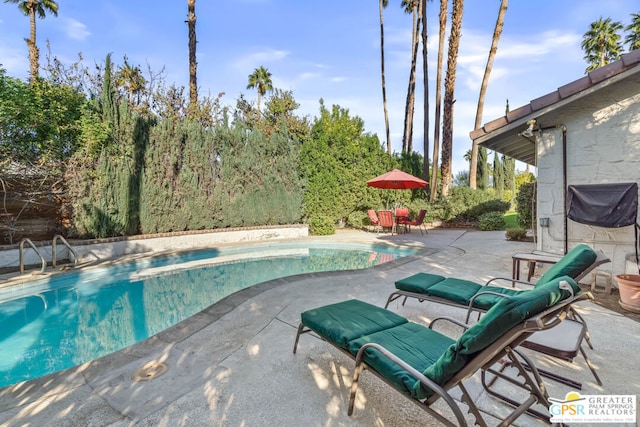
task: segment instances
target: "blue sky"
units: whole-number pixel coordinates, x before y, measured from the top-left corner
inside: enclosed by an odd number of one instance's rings
[[[198,48],[198,83],[201,95],[224,93],[222,104],[233,105],[241,94],[255,103],[256,90],[247,90],[248,75],[257,67],[264,66],[271,72],[275,88],[291,90],[300,107],[298,115],[318,116],[320,97],[328,107],[337,103],[365,121],[365,130],[385,139],[380,76],[379,2],[356,0],[234,0],[200,1],[196,3]],[[579,43],[592,22],[603,16],[629,25],[632,13],[640,13],[637,0],[579,0],[510,1],[486,97],[483,123],[503,115],[507,98],[512,110],[583,76],[586,66]],[[59,0],[59,14],[39,21],[37,38],[43,64],[46,54],[46,40],[50,41],[52,54],[67,64],[73,63],[81,52],[87,66],[103,61],[108,52],[118,64],[126,54],[130,63],[146,68],[147,62],[156,73],[164,67],[166,82],[186,86],[188,82],[187,1],[113,0]],[[468,169],[462,155],[472,146],[468,135],[473,126],[479,91],[500,1],[466,0],[457,74],[454,126],[454,171]],[[404,109],[409,74],[411,18],[400,9],[400,1],[391,1],[384,14],[386,74],[392,145],[397,152],[401,149]],[[0,7],[0,63],[12,77],[26,78],[28,72],[28,53],[24,40],[29,34],[29,21],[15,5],[2,2]],[[430,90],[433,98],[437,55],[439,2],[428,3]],[[422,153],[422,84],[417,89],[414,148]]]

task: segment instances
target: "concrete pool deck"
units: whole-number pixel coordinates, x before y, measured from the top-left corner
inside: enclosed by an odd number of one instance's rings
[[[35,380],[0,389],[0,426],[132,426],[413,426],[440,425],[432,417],[368,373],[363,374],[353,416],[347,416],[347,403],[353,362],[331,346],[313,337],[303,335],[296,355],[291,354],[300,312],[353,297],[382,307],[396,280],[418,272],[432,272],[480,281],[491,277],[511,275],[511,254],[535,249],[532,243],[505,241],[503,232],[489,232],[435,229],[423,237],[416,229],[410,234],[394,235],[359,232],[340,232],[333,236],[307,238],[314,240],[366,243],[384,242],[425,248],[421,254],[365,270],[314,274],[280,279],[254,286],[232,295],[168,330],[128,348],[86,364]],[[581,395],[640,395],[640,377],[635,369],[640,359],[640,323],[589,302],[580,304],[580,311],[587,320],[595,350],[586,349],[604,384],[598,387],[580,356],[572,364],[535,356],[539,366],[552,369],[583,383]],[[389,308],[420,324],[445,314],[464,321],[463,311],[449,306],[411,302],[404,306],[394,302]],[[483,392],[477,375],[468,381],[469,391],[489,422],[498,421],[507,408]],[[149,363],[155,365],[144,371],[150,375],[166,364],[168,371],[148,381],[136,382],[131,377]],[[550,396],[563,400],[570,388],[558,383],[546,381]],[[538,420],[525,415],[518,419],[517,425],[543,425]]]

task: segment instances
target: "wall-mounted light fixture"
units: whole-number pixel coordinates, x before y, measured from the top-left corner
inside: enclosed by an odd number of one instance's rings
[[[542,217],[544,218],[539,218],[539,223],[541,227],[549,227],[550,222],[550,218],[546,217]]]
[[[534,129],[536,125],[536,119],[532,119],[528,121],[527,122],[527,128],[523,131],[519,134],[524,137],[529,138],[533,136]]]

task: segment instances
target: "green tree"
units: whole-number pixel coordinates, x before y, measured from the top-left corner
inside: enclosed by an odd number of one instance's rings
[[[314,121],[310,140],[301,146],[300,171],[306,182],[304,201],[304,215],[309,223],[315,218],[328,217],[334,224],[349,216],[353,211],[364,211],[382,206],[381,190],[366,186],[366,181],[385,172],[395,163],[381,146],[377,136],[364,133],[363,120],[358,117],[351,117],[348,110],[335,105],[329,111],[321,99],[320,110],[320,117]],[[387,191],[383,196],[394,196]]]
[[[388,154],[391,155],[392,151],[391,150],[390,131],[387,104],[385,74],[384,40],[383,9],[388,6],[388,0],[379,0],[379,10],[380,32],[381,63],[381,80],[383,103],[385,122],[386,145]]]
[[[58,10],[58,4],[52,0],[3,0],[7,3],[13,3],[18,4],[18,9],[30,18],[30,35],[29,39],[25,39],[29,49],[30,67],[30,75],[32,82],[38,77],[39,71],[39,50],[36,41],[36,16],[41,19],[45,19],[47,11],[57,16]]]
[[[485,147],[479,147],[478,152],[478,156],[477,175],[476,182],[477,188],[483,190],[488,188],[490,172],[489,173],[488,152]]]
[[[632,13],[632,20],[631,24],[625,27],[625,31],[630,33],[626,35],[624,42],[629,45],[629,51],[640,49],[640,13]]]
[[[421,0],[422,22],[422,27],[421,31],[423,52],[422,51],[423,63],[423,146],[423,179],[428,182],[430,181],[430,174],[429,169],[430,165],[429,158],[430,145],[429,140],[429,97],[430,99],[429,90],[428,57],[427,6],[426,0]],[[428,183],[425,189],[425,194],[428,194],[430,184]]]
[[[504,195],[504,167],[500,159],[500,155],[496,152],[494,153],[493,176],[493,186],[496,191],[496,195],[498,199],[502,200]]]
[[[590,28],[583,36],[581,46],[585,54],[584,58],[588,64],[586,72],[594,70],[620,58],[622,51],[622,46],[621,37],[619,33],[623,28],[623,24],[617,21],[613,22],[610,18],[604,19],[601,17],[596,21],[591,23]]]
[[[260,68],[255,69],[253,73],[249,75],[249,81],[246,89],[251,89],[256,88],[258,95],[257,102],[258,118],[260,118],[260,102],[261,96],[263,96],[268,92],[273,90],[273,85],[270,72],[262,66],[258,67]]]
[[[261,123],[262,127],[268,135],[281,130],[284,128],[291,139],[299,143],[303,143],[309,139],[310,135],[310,125],[306,117],[300,118],[293,113],[299,108],[299,104],[295,100],[291,91],[285,91],[278,89],[274,89],[274,93],[265,103],[264,119]]]
[[[503,177],[505,192],[509,197],[504,199],[511,202],[515,199],[516,194],[515,165],[515,159],[511,157],[503,155],[502,158],[503,171],[504,171]],[[507,190],[510,193],[506,193]]]
[[[140,103],[140,95],[145,91],[147,82],[141,71],[139,66],[133,66],[128,62],[128,58],[125,56],[123,65],[118,67],[118,71],[115,76],[116,78],[116,87],[122,87],[126,91],[130,108],[132,108]]]
[[[84,96],[67,85],[55,85],[40,79],[30,85],[19,79],[6,76],[4,70],[0,69],[0,157],[17,161],[27,164],[49,164],[53,162],[62,168],[65,162],[76,150],[80,133],[80,117],[85,104]]]
[[[485,97],[489,79],[493,64],[494,59],[497,52],[498,42],[502,32],[504,22],[504,18],[508,5],[508,0],[501,0],[499,11],[494,30],[492,41],[484,73],[479,96],[478,101],[475,120],[474,129],[480,128],[482,124],[482,120]],[[478,155],[479,146],[473,141],[470,164],[469,175],[469,186],[473,189],[477,189]]]

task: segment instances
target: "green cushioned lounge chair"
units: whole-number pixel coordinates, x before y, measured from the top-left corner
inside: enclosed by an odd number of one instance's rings
[[[483,284],[467,280],[426,273],[419,273],[395,282],[396,290],[388,297],[385,309],[393,301],[399,298],[404,298],[403,305],[408,298],[415,298],[421,302],[428,301],[465,308],[469,311],[465,323],[468,323],[471,312],[485,312],[500,300],[503,295],[514,295],[522,291],[514,287],[516,283],[535,286],[541,285],[558,277],[569,276],[577,282],[596,267],[610,261],[602,252],[597,252],[584,244],[579,244],[549,268],[547,272],[535,284],[510,278],[494,278]],[[493,284],[501,281],[510,283],[512,287],[496,286]]]
[[[473,327],[452,319],[440,318],[426,326],[412,322],[394,312],[354,299],[309,310],[302,313],[292,352],[296,353],[301,334],[310,333],[334,346],[356,361],[350,395],[348,413],[353,412],[359,376],[363,370],[367,369],[443,423],[449,425],[467,425],[458,401],[448,391],[458,387],[462,393],[462,401],[467,405],[477,424],[487,425],[463,383],[477,372],[488,370],[494,375],[507,379],[519,387],[523,395],[520,402],[506,401],[516,407],[511,414],[502,421],[501,425],[508,425],[525,412],[530,412],[532,406],[538,402],[549,408],[548,395],[536,368],[527,356],[515,349],[533,333],[551,328],[562,322],[572,303],[586,298],[578,286],[568,275],[549,281],[543,286],[500,299]],[[447,320],[463,327],[465,331],[456,340],[433,329],[433,324]],[[509,376],[492,368],[498,361],[508,360],[511,367],[517,369],[517,376]],[[433,408],[432,404],[442,398],[450,410],[442,412]]]
[[[598,266],[611,261],[601,251],[597,252],[585,244],[579,244],[556,262],[547,271],[535,284],[510,278],[494,278],[482,285],[472,281],[425,273],[419,273],[395,282],[396,290],[388,297],[385,308],[394,300],[403,297],[403,306],[408,298],[414,298],[422,302],[426,301],[454,306],[467,309],[465,323],[469,323],[472,312],[484,313],[506,296],[516,295],[524,291],[515,287],[516,282],[536,288],[565,275],[577,282]],[[593,350],[586,322],[573,308],[568,315],[573,322],[566,322],[561,329],[550,331],[539,339],[544,343],[554,342],[553,335],[559,335],[576,351],[568,352],[562,349],[540,344],[534,345],[530,342],[525,343],[527,347],[544,354],[570,361],[580,352],[598,384],[602,383],[581,344],[584,339]],[[544,375],[555,379],[580,390],[582,384],[566,377],[556,376],[549,372],[542,371]],[[494,286],[498,282],[509,282],[512,287]]]

